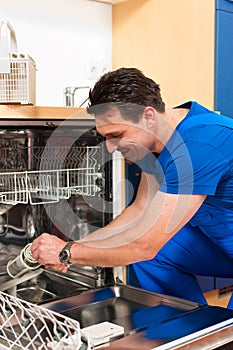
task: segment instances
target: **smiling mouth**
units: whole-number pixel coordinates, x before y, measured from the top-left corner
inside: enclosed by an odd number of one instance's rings
[[[120,150],[118,149],[121,153],[124,159],[124,160],[127,164],[131,164],[135,163],[135,160],[137,160],[132,158],[132,153],[131,156],[129,152],[130,150],[131,149],[126,149],[122,150],[122,149]]]
[[[126,152],[126,149],[123,153],[122,151],[121,153],[124,159],[127,163],[131,163],[135,162],[136,159],[135,158],[132,154],[131,155],[128,149]]]

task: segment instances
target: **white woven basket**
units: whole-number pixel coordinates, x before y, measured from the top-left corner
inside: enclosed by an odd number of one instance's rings
[[[34,60],[30,56],[23,53],[18,53],[16,37],[14,29],[8,21],[2,21],[0,28],[0,104],[20,103],[21,104],[35,104],[36,96],[36,65]]]

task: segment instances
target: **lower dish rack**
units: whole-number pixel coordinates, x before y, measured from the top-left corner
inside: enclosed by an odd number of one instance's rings
[[[5,350],[5,349],[46,350],[88,350],[92,348],[92,342],[89,336],[82,331],[81,331],[79,322],[70,318],[57,313],[39,306],[20,299],[16,297],[0,292],[0,349]]]

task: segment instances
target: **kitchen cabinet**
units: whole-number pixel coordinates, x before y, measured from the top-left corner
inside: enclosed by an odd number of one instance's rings
[[[233,64],[232,66],[233,57],[233,1],[229,0],[216,0],[216,23],[215,46],[215,110],[219,111],[224,114],[233,117],[233,101],[232,97],[233,77]]]
[[[113,69],[123,66],[135,66],[154,79],[160,84],[164,101],[170,106],[178,105],[186,100],[196,100],[208,108],[217,110],[229,116],[233,116],[233,101],[232,97],[233,75],[232,59],[233,55],[233,2],[229,0],[180,0],[175,2],[171,0],[129,0],[113,8]]]
[[[215,1],[203,0],[149,0],[129,0],[113,7],[113,68],[126,67],[137,67],[160,84],[163,98],[168,106],[173,106],[190,99],[196,100],[210,108],[214,109],[214,64],[215,12]]]

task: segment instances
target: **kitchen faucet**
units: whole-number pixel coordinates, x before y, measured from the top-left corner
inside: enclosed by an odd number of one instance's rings
[[[88,89],[91,87],[87,86],[81,86],[79,87],[66,87],[64,90],[65,102],[65,106],[70,107],[74,107],[74,100],[76,92],[81,89]],[[81,101],[77,107],[82,107],[88,99],[89,98],[88,96],[84,98],[85,99]]]

